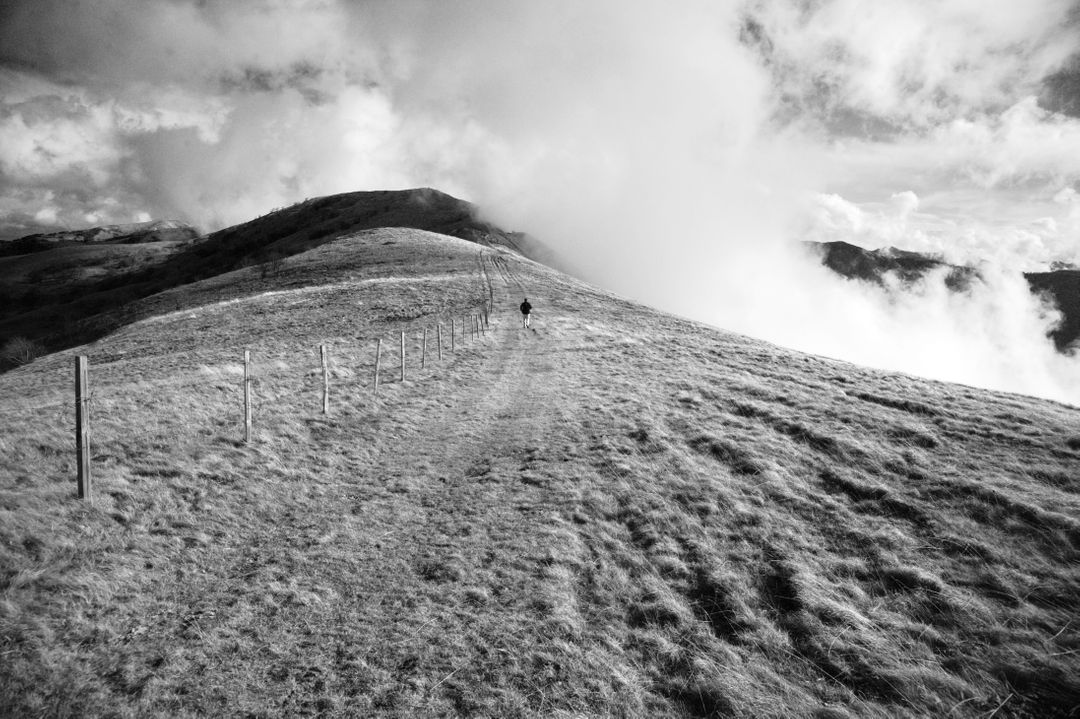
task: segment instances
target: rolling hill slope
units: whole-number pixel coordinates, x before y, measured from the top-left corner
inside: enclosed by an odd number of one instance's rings
[[[246,267],[146,298],[131,308],[131,323],[89,345],[61,352],[0,377],[0,712],[22,716],[478,716],[721,717],[1074,717],[1080,706],[1080,408],[893,374],[802,354],[670,316],[586,285],[508,250],[414,229],[388,228],[352,233],[282,260],[273,278]],[[91,507],[73,498],[72,356],[90,356],[96,501]],[[252,444],[243,444],[240,358],[245,347],[255,355],[256,430]],[[460,333],[418,367],[421,332],[454,319]],[[490,302],[491,326],[478,338],[461,338],[460,318]],[[322,416],[317,344],[331,352],[331,414]],[[535,307],[534,332],[521,329],[515,307],[525,293]],[[383,385],[371,394],[375,340],[383,339]],[[406,331],[407,377],[399,381],[395,342]]]
[[[258,267],[261,278],[272,278],[281,267],[284,258],[310,250],[345,235],[372,228],[405,227],[449,235],[485,245],[508,247],[550,264],[553,256],[545,247],[524,233],[507,232],[480,218],[474,205],[428,187],[407,190],[355,192],[311,199],[192,241],[186,233],[181,241],[143,243],[149,238],[165,238],[193,230],[173,227],[174,223],[111,227],[45,236],[33,236],[0,244],[0,251],[22,248],[25,252],[62,245],[50,250],[0,258],[0,346],[15,336],[32,340],[52,351],[95,340],[131,321],[130,304],[161,292],[248,267]],[[143,230],[129,235],[115,234],[135,227]]]

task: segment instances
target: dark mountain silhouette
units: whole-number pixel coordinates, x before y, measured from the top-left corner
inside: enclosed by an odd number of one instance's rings
[[[845,242],[838,241],[826,243],[804,242],[806,246],[820,255],[823,264],[844,277],[883,285],[885,274],[892,274],[906,284],[916,282],[932,271],[947,268],[945,283],[953,291],[963,291],[980,278],[976,268],[950,264],[938,257],[890,247],[876,250],[868,250]],[[1052,300],[1063,314],[1063,322],[1049,334],[1059,351],[1066,351],[1080,336],[1080,269],[1056,269],[1050,272],[1023,273],[1033,291],[1040,293]]]
[[[947,268],[946,283],[953,290],[965,290],[979,274],[972,268],[948,264],[939,258],[891,247],[874,250],[868,250],[845,242],[837,241],[825,243],[811,242],[805,243],[820,252],[823,264],[845,277],[882,284],[885,274],[892,273],[905,283],[917,282],[928,273],[941,268]]]
[[[1061,324],[1051,334],[1059,350],[1063,350],[1073,344],[1080,336],[1080,270],[1072,269],[1063,269],[1049,272],[1025,273],[1025,277],[1033,288],[1052,298],[1064,316]]]
[[[351,233],[373,228],[400,227],[431,231],[481,244],[509,248],[530,258],[554,264],[552,256],[539,242],[523,233],[507,232],[480,218],[474,205],[428,187],[410,190],[353,192],[311,199],[191,241],[189,227],[171,223],[149,223],[145,226],[121,226],[25,237],[7,244],[37,253],[32,268],[26,256],[0,258],[0,286],[6,289],[0,303],[0,345],[16,337],[29,339],[52,351],[93,340],[133,319],[128,309],[131,302],[173,288],[249,266],[259,266],[264,279],[279,270],[282,258],[301,253]],[[98,273],[72,272],[73,264],[83,268],[100,257],[89,258],[86,246],[149,241],[172,234],[186,238],[143,262],[113,261],[120,249],[94,250],[109,257],[112,264]],[[52,278],[44,287],[41,278]]]

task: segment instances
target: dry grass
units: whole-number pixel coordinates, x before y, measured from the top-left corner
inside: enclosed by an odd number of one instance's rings
[[[91,357],[96,503],[74,501],[70,352],[54,355],[0,377],[0,711],[19,716],[805,716],[1072,717],[1080,704],[1080,471],[1080,410],[1054,403],[878,372],[724,333],[629,303],[503,252],[420,232],[388,230],[363,233],[285,260],[278,276],[266,280],[253,268],[148,299],[137,311],[145,319],[80,351]],[[377,399],[370,394],[373,341],[407,330],[415,352],[421,328],[466,312],[493,295],[496,307],[489,333],[398,382],[392,360]],[[243,445],[238,360],[248,346],[258,363],[256,442]],[[321,416],[317,344],[331,345],[334,395],[331,416]],[[535,306],[534,333],[519,329],[515,308],[525,292]]]

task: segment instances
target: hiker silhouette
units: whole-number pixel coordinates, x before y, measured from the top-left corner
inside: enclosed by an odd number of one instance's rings
[[[530,328],[530,318],[532,307],[527,298],[524,299],[520,306],[520,310],[523,316],[523,328]]]

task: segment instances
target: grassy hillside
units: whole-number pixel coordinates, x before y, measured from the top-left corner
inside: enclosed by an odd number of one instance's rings
[[[194,242],[157,242],[150,245],[88,246],[82,243],[33,254],[0,258],[0,346],[15,336],[30,339],[54,351],[94,340],[131,322],[130,303],[156,294],[232,271],[255,266],[264,278],[276,276],[285,259],[360,230],[387,227],[405,227],[436,232],[483,244],[513,248],[536,258],[551,258],[546,248],[523,234],[503,231],[480,218],[474,205],[430,188],[397,191],[354,192],[311,199],[209,235]],[[70,235],[87,238],[110,237],[107,227],[52,236],[42,247],[76,240],[57,240]],[[113,237],[106,242],[126,243],[143,235]],[[27,244],[19,241],[0,244],[9,248]]]
[[[248,268],[149,298],[132,309],[132,323],[90,345],[53,355],[0,378],[0,716],[193,716],[1068,717],[1080,712],[1080,410],[1056,403],[885,373],[798,353],[666,315],[596,290],[505,250],[412,229],[359,232],[284,260],[275,279]],[[73,498],[72,356],[90,355],[96,500],[92,507]],[[396,337],[407,331],[410,357],[418,358],[420,333],[491,300],[494,307],[486,336],[462,342],[397,380]],[[240,356],[246,347],[256,359],[256,431],[250,446],[242,440]],[[318,343],[332,348],[332,414],[321,415]],[[384,339],[384,377],[377,398],[371,394],[374,342]],[[534,331],[521,330],[515,307],[525,293],[535,307]]]

